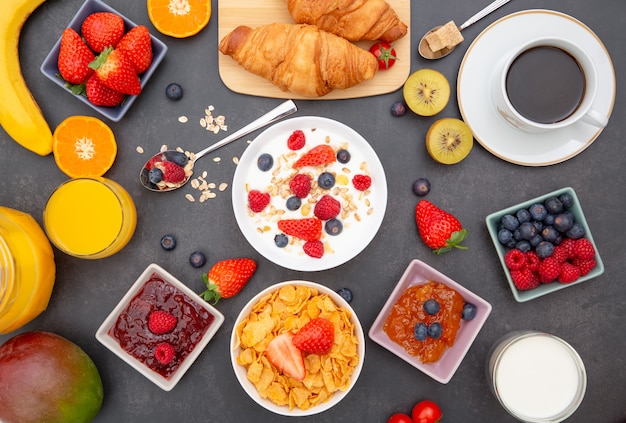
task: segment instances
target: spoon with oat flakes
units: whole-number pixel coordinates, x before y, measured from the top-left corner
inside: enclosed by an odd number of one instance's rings
[[[179,188],[186,184],[191,178],[195,162],[203,156],[252,132],[260,128],[277,121],[297,111],[296,104],[292,100],[288,100],[222,140],[213,144],[197,153],[184,152],[176,150],[170,150],[162,151],[151,157],[142,168],[139,177],[141,183],[146,189],[156,192],[168,192]]]

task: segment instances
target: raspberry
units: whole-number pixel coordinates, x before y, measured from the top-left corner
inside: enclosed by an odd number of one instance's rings
[[[519,270],[526,266],[527,262],[527,258],[525,254],[521,250],[517,249],[510,249],[506,254],[504,258],[505,264],[510,270]]]
[[[575,244],[575,240],[571,238],[564,238],[562,242],[559,245],[559,249],[561,249],[565,251],[567,257],[565,258],[570,259],[571,259],[575,257],[574,249]]]
[[[155,163],[155,167],[159,169],[163,172],[163,182],[177,183],[182,182],[186,177],[184,169],[176,163],[168,161],[161,162]]]
[[[525,254],[526,258],[527,264],[526,264],[529,269],[534,272],[538,270],[538,267],[541,261],[541,260],[534,251],[527,251]]]
[[[150,331],[155,334],[164,334],[172,331],[176,326],[177,322],[177,318],[173,315],[165,311],[154,311],[149,314],[148,321],[148,326]]]
[[[524,290],[522,291],[533,289],[539,286],[540,282],[536,274],[526,267],[518,270],[511,270],[511,277],[515,286],[520,290]]]
[[[576,281],[581,275],[581,270],[575,265],[568,262],[563,263],[561,268],[561,272],[557,280],[562,283],[570,283]]]
[[[320,199],[315,205],[314,210],[314,215],[321,220],[329,220],[335,217],[340,213],[341,209],[341,205],[339,201],[329,195],[323,195]]]
[[[311,257],[316,258],[321,258],[324,253],[324,246],[322,242],[318,240],[314,241],[308,241],[303,245],[303,249],[305,253]]]
[[[250,209],[254,212],[261,212],[270,202],[270,197],[269,193],[263,193],[257,190],[251,190],[248,195],[248,202]]]
[[[579,238],[581,239],[576,240],[574,246],[574,257],[582,259],[593,259],[595,256],[595,250],[593,244],[588,239],[584,238]]]
[[[371,185],[371,177],[367,175],[358,174],[353,177],[352,182],[355,188],[356,189],[360,191],[364,191],[368,189]]]
[[[289,137],[287,141],[287,147],[291,150],[298,150],[304,147],[306,140],[303,131],[299,130],[295,130]]]
[[[548,283],[552,282],[557,279],[561,272],[561,264],[553,255],[544,259],[539,263],[537,271],[538,273],[538,277],[541,283]]]
[[[164,342],[157,345],[155,349],[154,354],[155,358],[162,364],[167,364],[174,358],[175,354],[175,350],[173,346],[166,342]]]
[[[308,175],[299,173],[295,175],[293,179],[289,182],[289,186],[294,195],[300,198],[305,198],[309,193],[311,189],[311,179]]]
[[[570,253],[569,253],[567,248],[561,247],[561,245],[554,247],[554,251],[550,257],[552,257],[556,259],[558,263],[563,263],[570,258]]]
[[[572,264],[576,266],[580,269],[581,276],[583,276],[587,274],[596,266],[596,262],[595,259],[586,259],[576,258],[572,260]]]

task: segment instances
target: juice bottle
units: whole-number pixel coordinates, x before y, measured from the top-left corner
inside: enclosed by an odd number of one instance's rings
[[[35,220],[27,213],[0,206],[0,334],[6,334],[19,328],[32,320],[46,309],[51,295],[55,279],[56,270],[52,248],[44,232]]]
[[[79,258],[96,259],[110,256],[121,250],[131,239],[136,226],[136,210],[132,199],[128,193],[121,185],[107,178],[76,178],[61,184],[50,197],[44,211],[44,227],[51,242],[63,252]]]

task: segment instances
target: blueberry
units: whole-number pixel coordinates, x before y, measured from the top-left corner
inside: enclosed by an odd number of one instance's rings
[[[405,103],[401,101],[397,101],[392,104],[391,109],[391,114],[394,116],[398,117],[402,116],[406,114],[407,110]]]
[[[574,223],[573,214],[565,212],[560,214],[555,217],[554,228],[559,232],[563,233],[570,229]]]
[[[418,322],[414,327],[413,333],[416,340],[421,341],[425,340],[428,336],[428,328],[425,323],[421,322]]]
[[[281,234],[277,234],[274,238],[275,245],[280,248],[283,248],[287,246],[289,241],[289,240],[286,234],[280,233]]]
[[[168,161],[173,162],[178,165],[182,167],[186,166],[189,160],[189,159],[185,153],[177,151],[169,151],[169,150],[164,152],[165,159]]]
[[[550,226],[545,226],[541,233],[543,240],[548,241],[552,243],[556,240],[559,234],[557,230],[554,227]]]
[[[546,217],[548,213],[544,205],[539,203],[535,203],[537,204],[530,205],[532,206],[528,209],[532,219],[539,221],[543,221]]]
[[[550,197],[544,201],[544,205],[549,214],[556,214],[554,215],[561,213],[563,210],[563,204],[557,197],[553,196],[551,197]]]
[[[344,149],[341,149],[337,152],[336,157],[338,162],[345,164],[349,162],[351,158],[351,155],[348,150]]]
[[[162,181],[163,177],[163,173],[160,169],[156,168],[152,168],[149,172],[149,181],[153,184],[157,184]]]
[[[287,199],[286,204],[286,208],[291,211],[294,211],[299,209],[301,205],[301,200],[299,197],[295,196],[291,196]]]
[[[442,334],[442,327],[441,323],[437,322],[432,322],[428,328],[428,334],[431,338],[436,339],[440,338]]]
[[[342,232],[343,228],[343,225],[341,221],[335,218],[334,218],[327,221],[326,220],[325,227],[325,231],[330,235],[338,235]]]
[[[518,229],[513,230],[513,237],[515,241],[519,241],[523,239],[521,236],[521,232],[518,227]]]
[[[524,239],[519,241],[515,244],[515,248],[516,248],[525,253],[526,252],[530,251],[532,248],[532,246],[529,240],[526,240]]]
[[[465,303],[462,312],[462,319],[467,320],[471,320],[475,317],[477,312],[477,308],[474,304],[470,303]]]
[[[497,235],[498,239],[499,242],[504,245],[508,244],[512,239],[513,241],[513,236],[512,232],[507,229],[503,228],[499,230]]]
[[[580,224],[578,223],[574,223],[570,229],[565,233],[566,236],[573,239],[578,239],[584,236],[585,235],[585,231],[584,227]]]
[[[426,178],[418,178],[418,179],[414,181],[412,189],[414,194],[418,196],[423,196],[427,195],[430,191],[431,187],[430,181]]]
[[[543,220],[542,222],[545,228],[546,225],[553,225],[555,220],[556,216],[552,214],[548,214]]]
[[[541,258],[545,258],[550,256],[553,254],[554,250],[554,246],[551,242],[547,241],[542,241],[536,246],[535,251],[537,255]]]
[[[260,170],[265,172],[271,169],[273,165],[273,158],[270,154],[266,153],[262,153],[257,159],[257,165]]]
[[[191,265],[195,268],[199,268],[205,265],[206,261],[206,256],[200,251],[195,251],[190,255],[189,260]]]
[[[161,246],[165,251],[169,251],[173,250],[176,246],[176,239],[173,235],[169,234],[167,234],[162,237],[160,241]]]
[[[530,243],[532,247],[536,247],[542,240],[543,242],[543,236],[542,238],[541,234],[537,233],[534,237],[529,240]]]
[[[542,231],[544,227],[544,223],[540,221],[532,221],[533,227],[534,225],[538,233]]]
[[[346,302],[350,303],[353,299],[353,295],[352,291],[348,288],[344,287],[345,288],[341,288],[336,291]]]
[[[318,186],[323,189],[329,189],[333,187],[335,183],[335,178],[333,174],[329,172],[322,172],[318,177]]]
[[[528,222],[524,222],[519,226],[520,236],[521,239],[528,240],[532,239],[537,233],[535,226],[532,223]]]
[[[520,209],[516,214],[516,218],[518,219],[519,223],[527,222],[531,220],[531,217],[529,211],[526,209]]]
[[[519,223],[518,219],[514,216],[510,214],[506,214],[508,215],[503,216],[501,220],[501,223],[504,228],[513,231],[518,228],[519,224]]]
[[[434,299],[430,299],[426,301],[425,301],[423,305],[424,312],[430,315],[433,315],[438,313],[440,309],[440,305],[438,301]]]
[[[574,200],[573,196],[568,193],[564,193],[559,196],[559,199],[563,205],[565,209],[570,209],[574,204]]]
[[[171,100],[176,101],[181,99],[183,95],[183,91],[182,86],[176,83],[170,83],[166,88],[166,94],[167,98]]]

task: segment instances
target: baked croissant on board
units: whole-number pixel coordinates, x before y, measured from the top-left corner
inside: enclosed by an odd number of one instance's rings
[[[385,0],[287,0],[288,11],[296,23],[303,23],[313,25],[351,41],[372,41],[379,40],[391,43],[403,37],[407,32],[407,26],[401,21],[393,8]]]
[[[336,89],[346,89],[373,78],[378,68],[377,61],[371,53],[356,46],[344,39],[311,25],[274,23],[254,28],[239,26],[229,33],[220,41],[219,48],[220,52],[231,57],[246,70],[267,79],[282,90],[306,97],[321,97]]]

